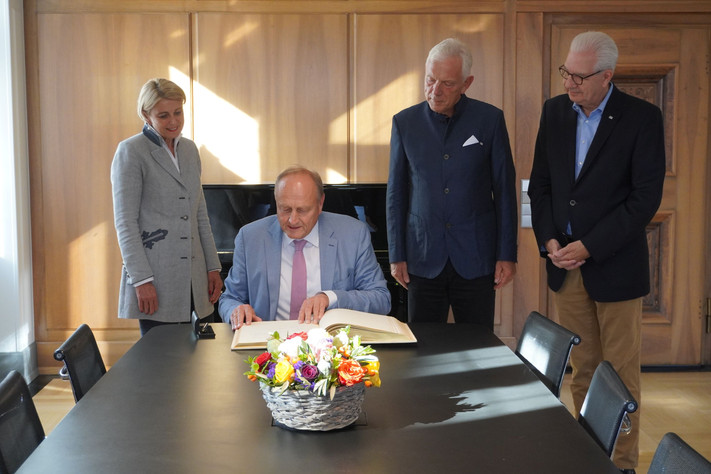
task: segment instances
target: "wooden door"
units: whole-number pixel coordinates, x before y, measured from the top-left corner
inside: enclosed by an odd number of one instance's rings
[[[644,300],[642,354],[642,365],[694,365],[702,362],[704,274],[704,253],[706,246],[706,164],[709,97],[708,71],[709,33],[707,27],[675,26],[597,27],[593,25],[553,25],[551,29],[550,87],[551,97],[565,92],[557,67],[565,61],[572,37],[583,31],[601,29],[612,36],[619,48],[619,58],[613,81],[620,89],[658,105],[664,113],[667,169],[661,206],[646,231],[650,248],[651,292]],[[549,297],[549,312],[553,312],[552,301]]]

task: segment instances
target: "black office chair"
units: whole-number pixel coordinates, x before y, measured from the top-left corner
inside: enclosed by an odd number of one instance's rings
[[[690,446],[675,433],[669,432],[664,435],[656,450],[647,474],[711,474],[711,462],[705,458]]]
[[[579,336],[537,312],[533,311],[529,314],[523,329],[515,352],[528,367],[534,372],[556,397],[560,397],[560,391],[566,368],[573,345],[578,345],[581,340]]]
[[[17,371],[12,370],[0,384],[0,474],[14,473],[45,438],[45,434],[35,406],[24,378]]]
[[[87,324],[82,324],[54,353],[54,359],[64,362],[73,390],[75,401],[78,402],[86,393],[106,372],[105,366],[92,331]]]
[[[614,447],[624,420],[630,423],[626,415],[637,410],[638,404],[620,378],[616,371],[608,361],[603,361],[598,366],[593,376],[579,415],[578,421],[605,452],[608,456],[612,455]]]

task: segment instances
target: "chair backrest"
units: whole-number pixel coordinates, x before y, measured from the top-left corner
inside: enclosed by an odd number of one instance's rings
[[[76,402],[80,400],[86,393],[106,372],[105,366],[94,336],[88,325],[82,324],[54,353],[54,358],[59,361],[63,361],[67,369]]]
[[[647,474],[711,474],[711,462],[705,458],[690,446],[675,433],[669,432],[664,435],[656,450]]]
[[[27,385],[22,375],[13,369],[0,384],[0,473],[14,473],[46,436]]]
[[[603,361],[598,365],[592,378],[591,383],[580,411],[578,421],[609,456],[611,456],[624,418],[627,413],[631,413],[637,410],[638,404],[620,378],[616,371],[608,361]]]
[[[560,397],[560,391],[569,357],[573,346],[580,343],[580,337],[572,332],[533,310],[529,315],[526,321],[517,345],[515,352],[529,368],[531,368],[556,397]]]

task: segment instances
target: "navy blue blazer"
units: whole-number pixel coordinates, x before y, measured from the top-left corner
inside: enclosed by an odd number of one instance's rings
[[[586,290],[595,301],[606,302],[622,301],[643,296],[649,292],[649,262],[646,227],[655,214],[661,202],[665,172],[665,155],[663,119],[660,109],[652,104],[624,93],[614,87],[578,178],[574,174],[576,141],[577,115],[566,93],[545,102],[541,117],[528,193],[531,199],[533,228],[544,259],[546,242],[554,237],[565,246],[563,234],[570,221],[574,240],[581,240],[591,256],[580,268]],[[554,266],[547,257],[548,285],[555,291],[561,288],[567,272]]]
[[[401,111],[393,117],[391,140],[389,177],[386,203],[390,262],[406,261],[409,273],[426,278],[433,278],[440,274],[449,258],[460,277],[470,279],[493,274],[496,261],[517,261],[517,208],[515,190],[515,171],[503,112],[498,108],[462,95],[451,118],[433,112],[426,101]]]

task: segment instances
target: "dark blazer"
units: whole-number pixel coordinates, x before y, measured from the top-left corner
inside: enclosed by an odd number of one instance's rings
[[[580,268],[586,290],[594,300],[602,302],[622,301],[643,296],[649,292],[649,259],[645,228],[660,205],[665,171],[665,156],[663,118],[659,107],[624,93],[614,88],[602,115],[600,123],[578,178],[574,175],[577,116],[567,95],[560,95],[545,102],[540,122],[528,192],[531,199],[533,229],[544,259],[546,255],[544,243],[553,238],[558,239],[562,246],[566,245],[564,234],[569,221],[572,228],[572,241],[581,240],[591,256]],[[555,291],[560,290],[567,271],[556,267],[547,258],[548,285]]]
[[[426,101],[402,111],[393,117],[392,127],[389,176],[386,202],[390,262],[406,261],[409,273],[426,278],[433,278],[440,274],[449,258],[460,277],[470,279],[494,273],[496,261],[517,261],[517,208],[515,190],[515,171],[503,112],[498,108],[462,95],[451,119],[432,111]]]

